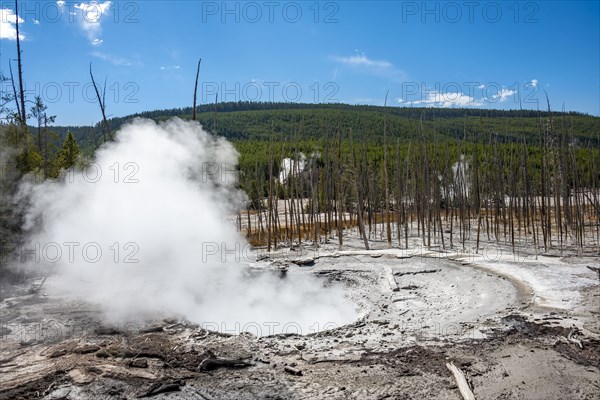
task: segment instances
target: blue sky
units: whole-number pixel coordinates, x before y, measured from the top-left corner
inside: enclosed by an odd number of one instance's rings
[[[28,99],[41,94],[59,125],[96,123],[100,117],[87,69],[92,61],[96,78],[102,85],[107,77],[106,100],[108,113],[114,117],[153,109],[191,106],[197,60],[202,58],[200,103],[214,103],[216,92],[221,100],[329,102],[382,105],[389,89],[388,105],[490,108],[546,108],[544,90],[548,93],[552,107],[600,115],[600,2],[513,2],[329,1],[261,1],[251,2],[191,1],[75,1],[20,1],[20,11],[24,69]],[[9,59],[15,59],[14,2],[0,0],[0,70],[7,76]]]

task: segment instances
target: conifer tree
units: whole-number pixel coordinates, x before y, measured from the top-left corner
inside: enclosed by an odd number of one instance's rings
[[[68,169],[76,165],[78,161],[80,152],[79,146],[76,140],[71,132],[69,132],[63,143],[62,149],[59,153],[58,159],[59,167],[63,169]]]

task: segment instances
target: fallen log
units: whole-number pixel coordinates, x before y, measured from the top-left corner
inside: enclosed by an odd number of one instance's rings
[[[181,380],[177,380],[173,381],[161,382],[154,383],[146,393],[137,397],[140,398],[151,397],[159,394],[177,391],[181,391],[181,386],[185,385],[185,382]]]
[[[112,326],[108,326],[100,325],[94,329],[94,333],[98,335],[117,335],[121,333],[120,329],[118,327]]]
[[[284,369],[284,371],[292,375],[298,376],[302,376],[302,371],[293,367],[289,366],[285,366]]]
[[[385,274],[389,285],[392,292],[395,292],[399,290],[398,284],[397,283],[394,277],[394,273],[388,266],[385,270]]]
[[[152,325],[150,326],[145,327],[141,329],[140,328],[140,333],[156,333],[163,332],[164,330],[162,325]]]
[[[308,257],[310,258],[303,258],[293,259],[289,260],[289,262],[301,267],[304,266],[314,266],[315,264],[315,260],[316,259]]]
[[[475,400],[474,394],[469,386],[468,382],[467,382],[463,371],[458,368],[451,362],[446,364],[447,368],[452,372],[456,381],[460,392],[464,400]]]
[[[423,274],[436,273],[441,271],[441,269],[433,269],[431,270],[409,271],[410,272],[398,272],[394,273],[394,275],[400,277],[406,275],[412,275]]]
[[[201,372],[211,371],[220,368],[243,368],[248,367],[254,365],[241,359],[226,359],[213,357],[209,357],[202,360],[198,368]]]
[[[146,358],[135,358],[131,360],[128,365],[131,367],[136,368],[148,368],[148,362]]]

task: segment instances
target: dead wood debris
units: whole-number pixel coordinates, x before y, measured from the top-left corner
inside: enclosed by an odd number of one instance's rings
[[[296,376],[302,376],[302,371],[296,368],[289,366],[285,366],[283,370],[289,374]]]
[[[474,395],[466,379],[465,375],[462,370],[456,367],[453,362],[451,362],[446,364],[446,366],[453,374],[460,392],[464,400],[475,400]]]
[[[185,381],[181,380],[171,380],[169,381],[157,382],[153,384],[147,392],[137,397],[140,398],[151,397],[159,394],[164,393],[172,392],[181,390],[181,386],[185,386]]]
[[[434,269],[430,270],[425,270],[409,272],[398,272],[394,273],[394,276],[398,276],[398,277],[406,275],[429,274],[427,273],[436,273],[441,271],[441,269]]]
[[[245,368],[254,365],[242,359],[232,359],[220,358],[211,353],[209,353],[206,358],[202,360],[198,368],[198,370],[202,372],[206,372],[215,370],[219,368]]]

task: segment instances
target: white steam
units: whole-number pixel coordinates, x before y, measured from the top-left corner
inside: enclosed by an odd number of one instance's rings
[[[290,158],[285,158],[281,161],[279,177],[279,182],[283,182],[287,181],[288,177],[293,176],[297,176],[305,170],[306,164],[306,156],[301,152],[297,160]]]
[[[341,325],[355,318],[354,307],[345,299],[343,290],[338,287],[324,288],[319,280],[305,274],[284,279],[262,273],[257,277],[249,276],[247,269],[249,254],[247,244],[228,217],[246,195],[235,188],[234,168],[238,154],[228,141],[209,135],[196,123],[174,119],[158,125],[151,121],[139,119],[119,130],[116,142],[107,144],[97,151],[94,163],[87,173],[69,172],[62,181],[22,185],[21,195],[30,202],[25,225],[32,233],[26,248],[37,252],[27,260],[32,266],[53,265],[58,269],[53,287],[57,294],[76,297],[100,304],[108,320],[117,322],[136,321],[179,315],[210,328],[231,331],[246,330],[261,334],[300,330],[304,333],[323,328],[326,324]]]
[[[465,156],[465,155],[461,153],[459,161],[455,162],[452,166],[453,180],[453,184],[450,189],[450,195],[453,199],[460,194],[465,196],[468,200],[470,190],[471,180],[471,169],[469,160]]]

